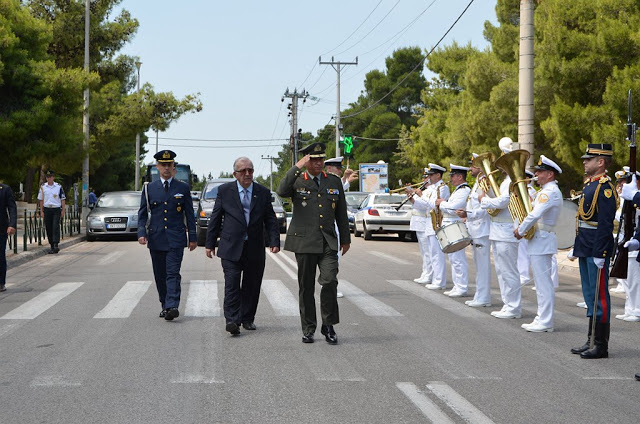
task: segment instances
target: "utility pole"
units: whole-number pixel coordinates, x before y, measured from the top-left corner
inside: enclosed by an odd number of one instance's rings
[[[534,0],[520,0],[520,36],[519,79],[519,97],[518,120],[518,140],[519,148],[526,150],[531,154],[527,163],[528,168],[532,166],[533,162],[534,138]]]
[[[139,171],[140,173],[140,135],[139,131],[136,135],[136,152],[135,171],[135,175],[134,190],[137,191],[139,190],[140,176]],[[137,92],[139,95],[140,89],[140,69],[142,62],[136,60],[135,64],[137,69]]]
[[[319,57],[319,65],[330,65],[336,70],[337,74],[337,108],[335,120],[336,122],[336,157],[340,156],[340,134],[341,130],[340,123],[340,79],[341,65],[358,65],[358,59],[356,56],[355,62],[346,62],[334,61],[334,58],[332,57],[330,62],[322,62],[321,57]]]
[[[281,100],[284,101],[284,98],[291,98],[292,102],[288,105],[288,109],[290,109],[289,116],[292,116],[291,125],[290,148],[292,151],[292,166],[298,161],[297,155],[299,140],[300,142],[299,135],[300,131],[298,129],[298,101],[301,97],[304,103],[309,94],[303,89],[301,93],[298,93],[296,88],[292,93],[287,88]]]
[[[89,212],[88,203],[89,181],[89,89],[88,87],[84,90],[83,121],[83,130],[84,138],[83,143],[84,157],[82,171],[82,222],[86,222],[86,219]],[[84,70],[88,75],[90,68],[89,38],[90,28],[90,0],[85,0],[85,25],[84,60]]]
[[[271,167],[270,176],[270,190],[273,191],[273,180],[272,182],[273,174],[273,160],[278,159],[278,158],[270,156],[267,156],[261,155],[261,158],[265,160],[270,160]]]

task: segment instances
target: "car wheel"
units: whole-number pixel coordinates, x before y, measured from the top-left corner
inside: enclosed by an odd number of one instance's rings
[[[398,232],[398,237],[400,241],[406,241],[406,232]]]
[[[357,224],[354,223],[354,236],[356,237],[360,237],[362,233],[359,231],[358,230]]]
[[[363,221],[363,232],[364,240],[372,240],[372,235],[371,231],[367,230],[366,223],[365,225]]]
[[[87,232],[86,237],[88,242],[93,242],[97,239],[96,238],[95,236],[88,233]]]
[[[201,230],[203,229],[198,228],[197,239],[197,245],[200,246],[205,246],[206,240],[206,230]]]
[[[410,234],[410,240],[413,242],[417,242],[418,240],[417,235],[415,231],[411,231]]]

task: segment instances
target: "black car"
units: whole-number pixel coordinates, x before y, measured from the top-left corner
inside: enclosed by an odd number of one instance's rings
[[[349,223],[349,227],[351,232],[353,232],[355,227],[355,216],[357,212],[362,201],[367,197],[369,193],[365,192],[345,192],[345,198],[347,205],[347,212]]]
[[[206,182],[201,193],[197,208],[196,214],[197,246],[204,246],[206,241],[206,234],[209,221],[216,199],[219,186],[225,183],[236,181],[234,178],[222,178],[218,179],[213,179]]]
[[[287,225],[286,212],[284,208],[288,203],[288,202],[282,200],[275,192],[271,192],[271,199],[273,208],[279,225],[280,233],[286,233],[287,229]]]

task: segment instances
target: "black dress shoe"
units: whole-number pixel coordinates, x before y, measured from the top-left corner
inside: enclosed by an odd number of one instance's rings
[[[321,329],[321,333],[325,336],[326,340],[329,344],[336,345],[338,342],[337,335],[332,325],[322,325]]]
[[[638,381],[640,381],[640,372],[635,374],[635,379]]]
[[[3,292],[7,290],[5,284],[1,284],[3,285],[0,285],[0,292]]]
[[[179,312],[178,308],[167,308],[166,311],[164,318],[165,320],[170,321],[179,316]]]
[[[250,323],[242,323],[242,327],[246,330],[256,330],[256,327],[254,323],[252,322]]]
[[[231,322],[233,323],[227,323],[226,326],[226,331],[233,335],[237,335],[240,334],[239,326],[235,323]]]
[[[304,334],[302,337],[302,342],[305,343],[313,343],[314,341],[314,336],[311,332],[310,334]]]
[[[166,316],[167,310],[168,309],[164,309],[160,312],[159,316],[160,318],[164,318]]]

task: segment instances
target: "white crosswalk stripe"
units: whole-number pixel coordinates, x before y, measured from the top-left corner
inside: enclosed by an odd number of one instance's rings
[[[370,251],[369,253],[380,258],[390,261],[397,264],[406,265],[412,265],[413,263],[397,257],[390,255],[386,253],[375,251]]]
[[[293,295],[280,280],[263,280],[262,285],[262,290],[275,312],[276,316],[299,316],[299,307],[297,299]]]
[[[93,317],[95,318],[128,318],[132,312],[151,285],[151,281],[128,281],[118,292],[106,306]]]
[[[98,260],[97,263],[99,265],[107,265],[113,263],[120,257],[124,255],[126,253],[123,251],[116,251],[108,254]]]
[[[218,295],[218,287],[217,280],[191,280],[189,286],[184,316],[205,317],[217,317],[221,316],[221,312],[220,303]]]
[[[345,296],[345,298],[351,302],[364,312],[367,316],[404,316],[401,313],[370,295],[349,282],[345,280],[339,279],[339,287]]]
[[[424,415],[427,418],[433,423],[452,424],[454,421],[444,414],[434,402],[422,392],[418,388],[415,384],[408,382],[397,382],[396,386]]]
[[[280,266],[280,268],[284,270],[290,277],[291,278],[297,280],[297,266],[293,267],[293,270],[288,266],[279,258],[281,256],[278,254],[268,254],[267,256],[270,258]],[[284,260],[290,259],[285,255],[281,255],[287,259]]]
[[[84,284],[83,282],[66,282],[57,284],[30,300],[4,315],[0,319],[34,319]]]

